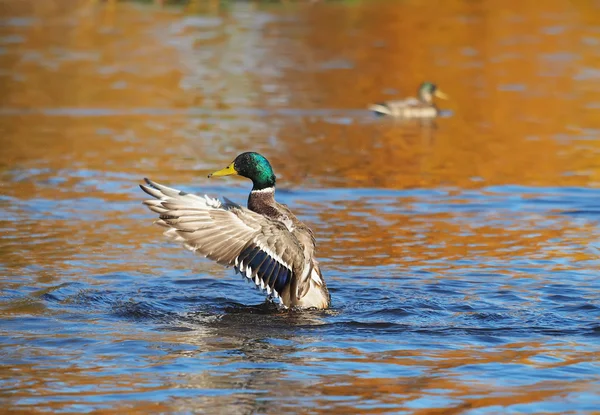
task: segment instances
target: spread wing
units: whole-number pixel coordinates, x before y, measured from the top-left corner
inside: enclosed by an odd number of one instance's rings
[[[143,202],[153,211],[159,214],[159,218],[155,223],[166,228],[165,235],[174,240],[182,243],[189,249],[199,253],[223,265],[233,266],[261,289],[280,297],[285,304],[290,292],[293,277],[302,270],[304,262],[304,253],[297,239],[283,224],[260,215],[226,199],[224,203],[207,196],[201,197],[170,188],[145,179],[147,185],[139,185],[145,192],[155,198]]]

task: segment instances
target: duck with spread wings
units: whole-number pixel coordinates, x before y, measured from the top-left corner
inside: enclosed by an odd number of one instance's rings
[[[222,202],[207,196],[198,196],[164,186],[147,179],[140,188],[154,198],[143,202],[150,210],[158,214],[159,218],[155,223],[168,229],[163,233],[171,239],[183,243],[187,248],[226,266],[231,266],[271,297],[279,300],[283,307],[327,309],[330,304],[330,296],[315,256],[316,243],[312,231],[295,216],[286,205],[278,203],[275,199],[275,176],[268,160],[257,152],[247,152],[240,155],[224,169],[212,173],[209,177],[238,175],[251,179],[253,184],[246,208],[226,199]]]

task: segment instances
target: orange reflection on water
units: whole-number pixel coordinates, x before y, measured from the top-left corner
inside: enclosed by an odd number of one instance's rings
[[[223,346],[249,353],[243,361],[251,360],[257,363],[274,361],[291,362],[290,355],[296,350],[280,346],[272,346],[261,352],[255,340],[235,337],[224,337],[223,333],[206,331],[192,335],[162,333],[158,344],[167,352],[152,357],[146,369],[181,365],[182,373],[167,384],[156,386],[156,378],[147,376],[148,369],[124,376],[105,375],[104,369],[111,366],[111,354],[98,357],[97,367],[79,367],[75,365],[49,370],[33,366],[7,367],[18,379],[37,379],[24,390],[14,390],[10,398],[14,402],[34,396],[38,399],[48,398],[51,402],[47,407],[58,410],[98,398],[105,399],[114,410],[138,413],[161,410],[172,411],[215,407],[236,411],[252,409],[272,413],[292,410],[303,402],[311,402],[311,413],[379,413],[372,406],[397,410],[413,410],[415,414],[436,413],[460,413],[470,408],[502,407],[552,399],[565,399],[569,394],[588,391],[590,385],[583,382],[563,382],[551,379],[535,383],[527,375],[561,367],[566,369],[579,363],[593,361],[595,354],[568,350],[548,349],[545,344],[533,342],[507,344],[491,351],[476,347],[459,350],[438,351],[425,360],[419,350],[371,354],[347,348],[315,350],[314,357],[294,359],[297,367],[334,368],[339,364],[348,365],[353,362],[364,365],[366,371],[350,375],[319,374],[310,385],[302,384],[282,370],[241,369],[235,377],[206,370],[196,373],[185,369],[186,359],[191,359],[199,352],[222,350]],[[478,365],[486,365],[497,370],[520,370],[523,374],[520,385],[513,385],[490,372],[486,378],[478,378]],[[421,369],[421,376],[378,377],[368,372],[366,363],[376,365],[381,372],[387,364],[392,372],[399,372],[404,367]],[[200,390],[215,390],[231,388],[233,380],[237,393],[213,396],[195,393]],[[169,344],[197,345],[199,350],[188,353],[169,352]],[[152,396],[165,391],[173,396],[167,401],[153,401]],[[138,399],[118,404],[118,396],[135,393]],[[344,355],[341,359],[319,357],[319,353]],[[550,357],[556,363],[540,363],[539,356]],[[64,392],[64,385],[80,389],[77,393]],[[232,356],[230,363],[235,363],[236,357]],[[434,405],[439,397],[440,407]],[[488,393],[491,385],[495,393]],[[130,337],[124,336],[123,343]]]
[[[137,185],[144,175],[169,185],[216,191],[230,185],[249,187],[249,183],[206,180],[205,173],[228,164],[240,151],[262,151],[275,167],[280,186],[301,195],[302,189],[449,189],[456,205],[470,203],[459,196],[469,188],[490,196],[489,186],[512,184],[527,187],[596,187],[600,179],[597,108],[600,90],[593,69],[596,64],[600,15],[592,2],[551,1],[534,7],[520,2],[371,2],[268,5],[251,2],[227,4],[194,2],[183,8],[136,5],[126,2],[69,2],[29,0],[9,3],[7,15],[35,18],[33,25],[1,25],[0,167],[1,202],[11,216],[0,218],[0,249],[3,268],[10,277],[3,289],[40,288],[28,296],[3,303],[0,316],[42,318],[51,311],[41,297],[63,283],[79,282],[102,287],[95,275],[150,273],[153,265],[136,256],[141,251],[182,271],[208,271],[217,278],[229,271],[191,256],[167,262],[170,247],[144,246],[162,237],[141,205]],[[293,344],[285,348],[238,334],[246,327],[226,333],[197,321],[191,334],[164,331],[157,335],[127,325],[107,341],[185,345],[187,354],[169,351],[147,358],[149,373],[104,373],[112,358],[100,355],[91,367],[78,367],[78,363],[41,367],[40,362],[8,365],[2,375],[3,382],[21,381],[15,390],[0,392],[13,408],[22,400],[48,398],[47,408],[58,411],[78,402],[78,395],[64,389],[88,389],[87,398],[124,393],[140,394],[138,399],[112,401],[110,411],[136,413],[183,411],[198,407],[273,413],[298,408],[311,398],[313,413],[376,413],[389,403],[417,413],[436,413],[436,408],[418,409],[409,402],[438,393],[451,401],[439,413],[460,413],[468,409],[564,399],[567,393],[594,389],[594,381],[542,381],[520,386],[495,385],[491,380],[479,381],[468,366],[520,364],[539,371],[595,360],[593,354],[578,350],[563,351],[535,341],[485,348],[376,352],[316,347],[308,358],[294,345],[319,339],[277,337]],[[399,211],[384,211],[367,197],[354,201],[298,201],[298,215],[312,211],[325,275],[352,266],[371,268],[390,266],[403,271],[422,266],[451,280],[456,259],[467,258],[500,265],[516,258],[553,260],[557,270],[595,259],[595,253],[563,247],[587,246],[595,240],[595,226],[546,213],[552,224],[541,226],[537,214],[520,215],[517,227],[502,226],[509,214],[485,207],[478,213],[421,212],[416,197],[396,194],[385,205],[396,203]],[[412,94],[423,79],[433,80],[453,98],[439,104],[454,113],[429,125],[373,118],[363,110],[373,101]],[[370,364],[422,369],[422,376],[388,376],[362,372],[319,375],[305,382],[282,370],[243,369],[239,380],[206,364],[190,374],[185,358],[234,350],[218,359],[223,365],[244,362],[285,362],[300,371],[351,362],[368,372]],[[326,323],[318,318],[290,322],[300,330]],[[507,266],[495,272],[509,282],[523,274]],[[233,394],[209,396],[197,391],[235,389]],[[533,359],[537,355],[558,356],[555,363],[545,364]],[[18,347],[26,352],[39,338],[24,336],[29,343]],[[59,212],[43,210],[49,200]],[[198,393],[177,394],[177,389],[189,389]],[[322,357],[330,351],[346,358]],[[67,359],[57,346],[54,357]],[[262,25],[255,23],[266,16],[273,17]],[[167,398],[151,400],[162,391]],[[90,266],[73,265],[74,258]],[[181,364],[167,370],[161,364]],[[374,409],[360,404],[373,401]]]

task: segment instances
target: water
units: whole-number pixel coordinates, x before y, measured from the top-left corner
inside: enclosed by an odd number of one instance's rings
[[[530,9],[517,2],[448,2],[438,3],[377,1],[316,3],[194,2],[184,5],[120,2],[37,2],[6,2],[0,21],[0,285],[0,396],[5,410],[124,413],[385,413],[404,414],[592,413],[600,409],[600,280],[600,174],[598,53],[600,14],[596,3],[548,2]],[[250,183],[233,179],[206,179],[206,173],[226,166],[239,152],[255,150],[268,156],[278,176],[278,196],[316,231],[319,258],[333,299],[331,310],[288,314],[261,306],[264,297],[228,270],[165,241],[142,202],[144,195],[137,186],[144,176],[184,190],[245,201]],[[446,115],[431,124],[376,119],[364,109],[369,102],[411,94],[423,79],[433,80],[453,99],[439,103]]]

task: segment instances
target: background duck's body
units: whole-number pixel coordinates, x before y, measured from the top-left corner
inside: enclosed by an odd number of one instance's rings
[[[447,95],[440,91],[435,84],[429,82],[425,82],[419,86],[418,94],[418,98],[409,98],[401,100],[393,100],[371,105],[369,109],[380,115],[384,115],[401,118],[431,118],[435,117],[439,114],[439,110],[432,100],[434,96],[447,100]]]
[[[207,196],[201,197],[166,187],[146,179],[147,185],[140,185],[144,191],[155,198],[144,202],[153,211],[160,215],[157,224],[167,228],[165,235],[184,244],[188,248],[222,264],[232,266],[239,272],[273,297],[278,298],[285,307],[295,307],[324,309],[329,307],[330,297],[315,257],[315,241],[312,231],[298,219],[287,207],[275,201],[275,177],[267,160],[257,153],[243,153],[226,168],[214,173],[208,177],[239,174],[252,179],[254,186],[248,198],[248,209],[227,200],[223,203]]]

